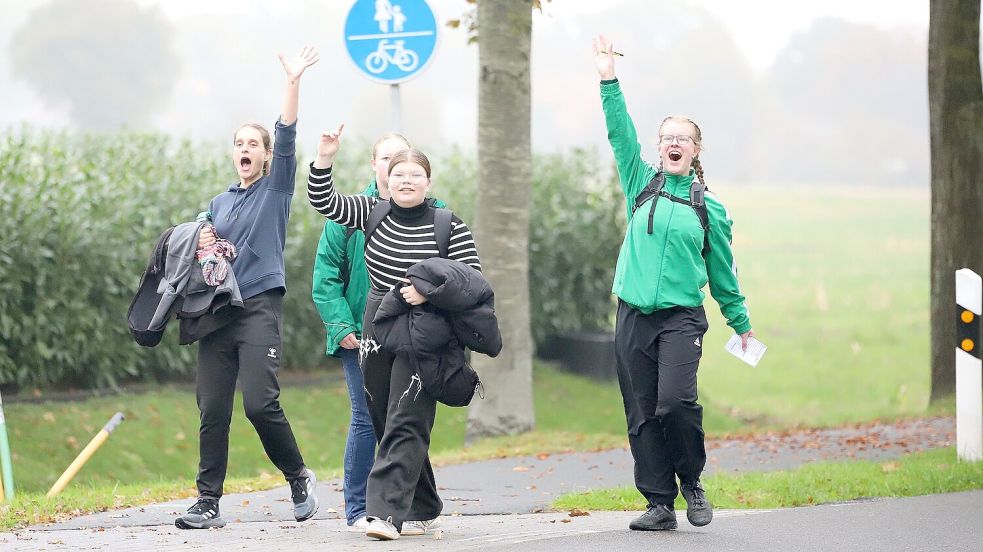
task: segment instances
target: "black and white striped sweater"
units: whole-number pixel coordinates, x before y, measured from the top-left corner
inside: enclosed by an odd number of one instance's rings
[[[434,229],[434,210],[425,202],[415,207],[405,208],[392,203],[390,212],[375,230],[365,248],[365,259],[372,287],[381,291],[387,291],[398,285],[409,267],[424,259],[439,256]],[[373,207],[383,199],[361,195],[341,195],[334,189],[331,168],[323,169],[316,168],[311,163],[308,181],[308,195],[311,205],[320,213],[329,219],[344,226],[364,230],[366,221]],[[465,263],[480,271],[480,262],[471,231],[455,214],[452,218],[452,229],[447,258]]]

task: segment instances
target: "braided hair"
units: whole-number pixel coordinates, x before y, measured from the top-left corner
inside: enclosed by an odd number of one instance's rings
[[[669,116],[664,119],[660,125],[659,130],[660,135],[665,124],[670,121],[685,123],[692,125],[695,131],[694,141],[696,145],[702,147],[702,132],[696,122],[686,117],[680,116]],[[696,174],[698,180],[705,188],[706,184],[704,178],[704,170],[701,161],[698,156],[693,157],[692,166]],[[661,160],[659,170],[662,171]]]

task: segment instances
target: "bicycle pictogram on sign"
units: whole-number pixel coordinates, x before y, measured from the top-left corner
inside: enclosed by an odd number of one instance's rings
[[[357,0],[349,12],[345,26],[346,47],[352,60],[360,70],[371,79],[393,84],[405,81],[421,71],[432,58],[436,46],[437,28],[433,12],[424,0]]]

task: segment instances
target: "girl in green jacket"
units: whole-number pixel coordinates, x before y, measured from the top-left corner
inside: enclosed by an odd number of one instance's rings
[[[641,160],[641,148],[614,70],[614,49],[603,35],[593,41],[596,67],[601,79],[601,98],[608,132],[628,210],[628,228],[618,256],[613,292],[619,298],[615,342],[619,378],[628,424],[628,437],[635,464],[635,485],[649,503],[649,510],[629,524],[632,530],[670,530],[678,527],[672,504],[680,490],[688,503],[687,518],[694,526],[704,526],[712,520],[712,509],[699,480],[706,462],[701,406],[697,402],[697,373],[704,337],[708,324],[702,304],[707,283],[727,322],[741,338],[744,349],[753,333],[744,297],[739,286],[731,247],[732,223],[723,204],[707,191],[704,198],[706,225],[701,218],[701,209],[692,203],[691,189],[704,190],[704,173],[700,158],[702,134],[695,122],[683,117],[667,117],[659,127],[660,161],[656,168]],[[658,193],[636,207],[636,200],[649,183],[663,180],[661,198]]]

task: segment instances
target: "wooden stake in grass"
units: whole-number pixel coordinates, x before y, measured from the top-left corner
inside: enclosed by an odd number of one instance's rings
[[[55,496],[62,491],[97,450],[108,438],[111,432],[124,420],[124,416],[122,412],[117,412],[110,420],[88,444],[80,453],[47,493],[47,497],[51,497]]]

